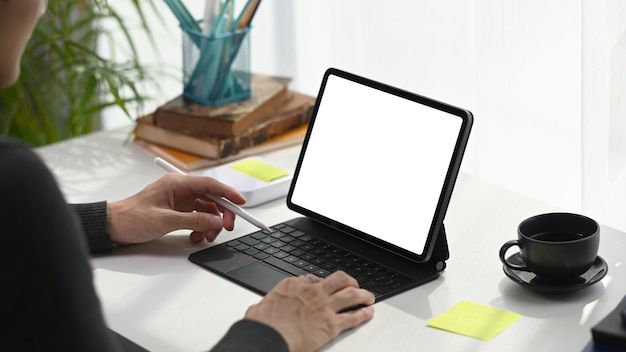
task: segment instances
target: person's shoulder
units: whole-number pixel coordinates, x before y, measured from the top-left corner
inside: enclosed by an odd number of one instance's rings
[[[12,172],[6,172],[9,174],[19,174],[23,171],[29,169],[37,169],[46,168],[44,164],[37,154],[25,143],[19,139],[8,137],[2,137],[0,140],[0,169]]]
[[[24,142],[16,138],[12,137],[2,136],[4,137],[0,137],[0,156],[5,157],[8,155],[17,153],[22,154],[30,154],[35,155],[35,153],[30,146],[29,146]]]
[[[18,139],[17,138],[4,136],[5,137],[0,137],[0,150],[8,150],[16,148],[19,149],[25,148],[26,149],[30,149],[24,142]]]

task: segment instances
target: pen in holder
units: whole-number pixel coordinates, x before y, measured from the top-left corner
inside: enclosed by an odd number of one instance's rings
[[[200,31],[181,26],[183,33],[183,69],[184,97],[205,105],[216,106],[247,98],[251,95],[250,48],[250,41],[249,36],[250,26],[241,29],[230,31],[215,35],[204,34]]]

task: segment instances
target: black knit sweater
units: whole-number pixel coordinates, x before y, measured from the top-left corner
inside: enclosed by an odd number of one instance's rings
[[[105,325],[100,305],[93,283],[92,272],[89,261],[89,252],[104,252],[113,250],[113,245],[107,231],[107,202],[76,204],[68,206],[52,174],[36,154],[22,143],[12,139],[0,139],[0,229],[2,244],[2,254],[0,258],[0,277],[3,281],[0,296],[0,317],[3,321],[3,344],[19,350],[100,351],[120,351],[121,347]],[[219,351],[287,351],[288,347],[280,334],[271,327],[250,320],[241,320],[233,325],[228,332],[212,350]]]

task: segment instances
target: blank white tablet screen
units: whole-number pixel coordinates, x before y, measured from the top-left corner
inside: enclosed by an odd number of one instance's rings
[[[336,76],[329,75],[291,198],[292,203],[419,255],[423,254],[425,244],[435,213],[463,121],[461,117]]]

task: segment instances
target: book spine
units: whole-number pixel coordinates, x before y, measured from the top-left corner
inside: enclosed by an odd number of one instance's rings
[[[173,130],[188,130],[199,131],[218,136],[228,136],[233,135],[232,130],[232,124],[226,120],[209,117],[205,118],[198,117],[182,110],[166,109],[162,107],[158,107],[154,114],[155,118],[155,125],[164,129]]]
[[[138,123],[136,131],[136,136],[142,139],[150,142],[159,144],[179,150],[195,154],[206,158],[215,159],[220,158],[220,145],[216,142],[214,143],[191,136],[187,134],[161,128],[152,124],[144,123]]]
[[[292,111],[286,112],[278,115],[273,118],[251,128],[239,136],[234,137],[224,142],[220,158],[223,158],[236,153],[242,150],[262,143],[296,127],[306,124],[310,121],[313,105],[307,105]]]

